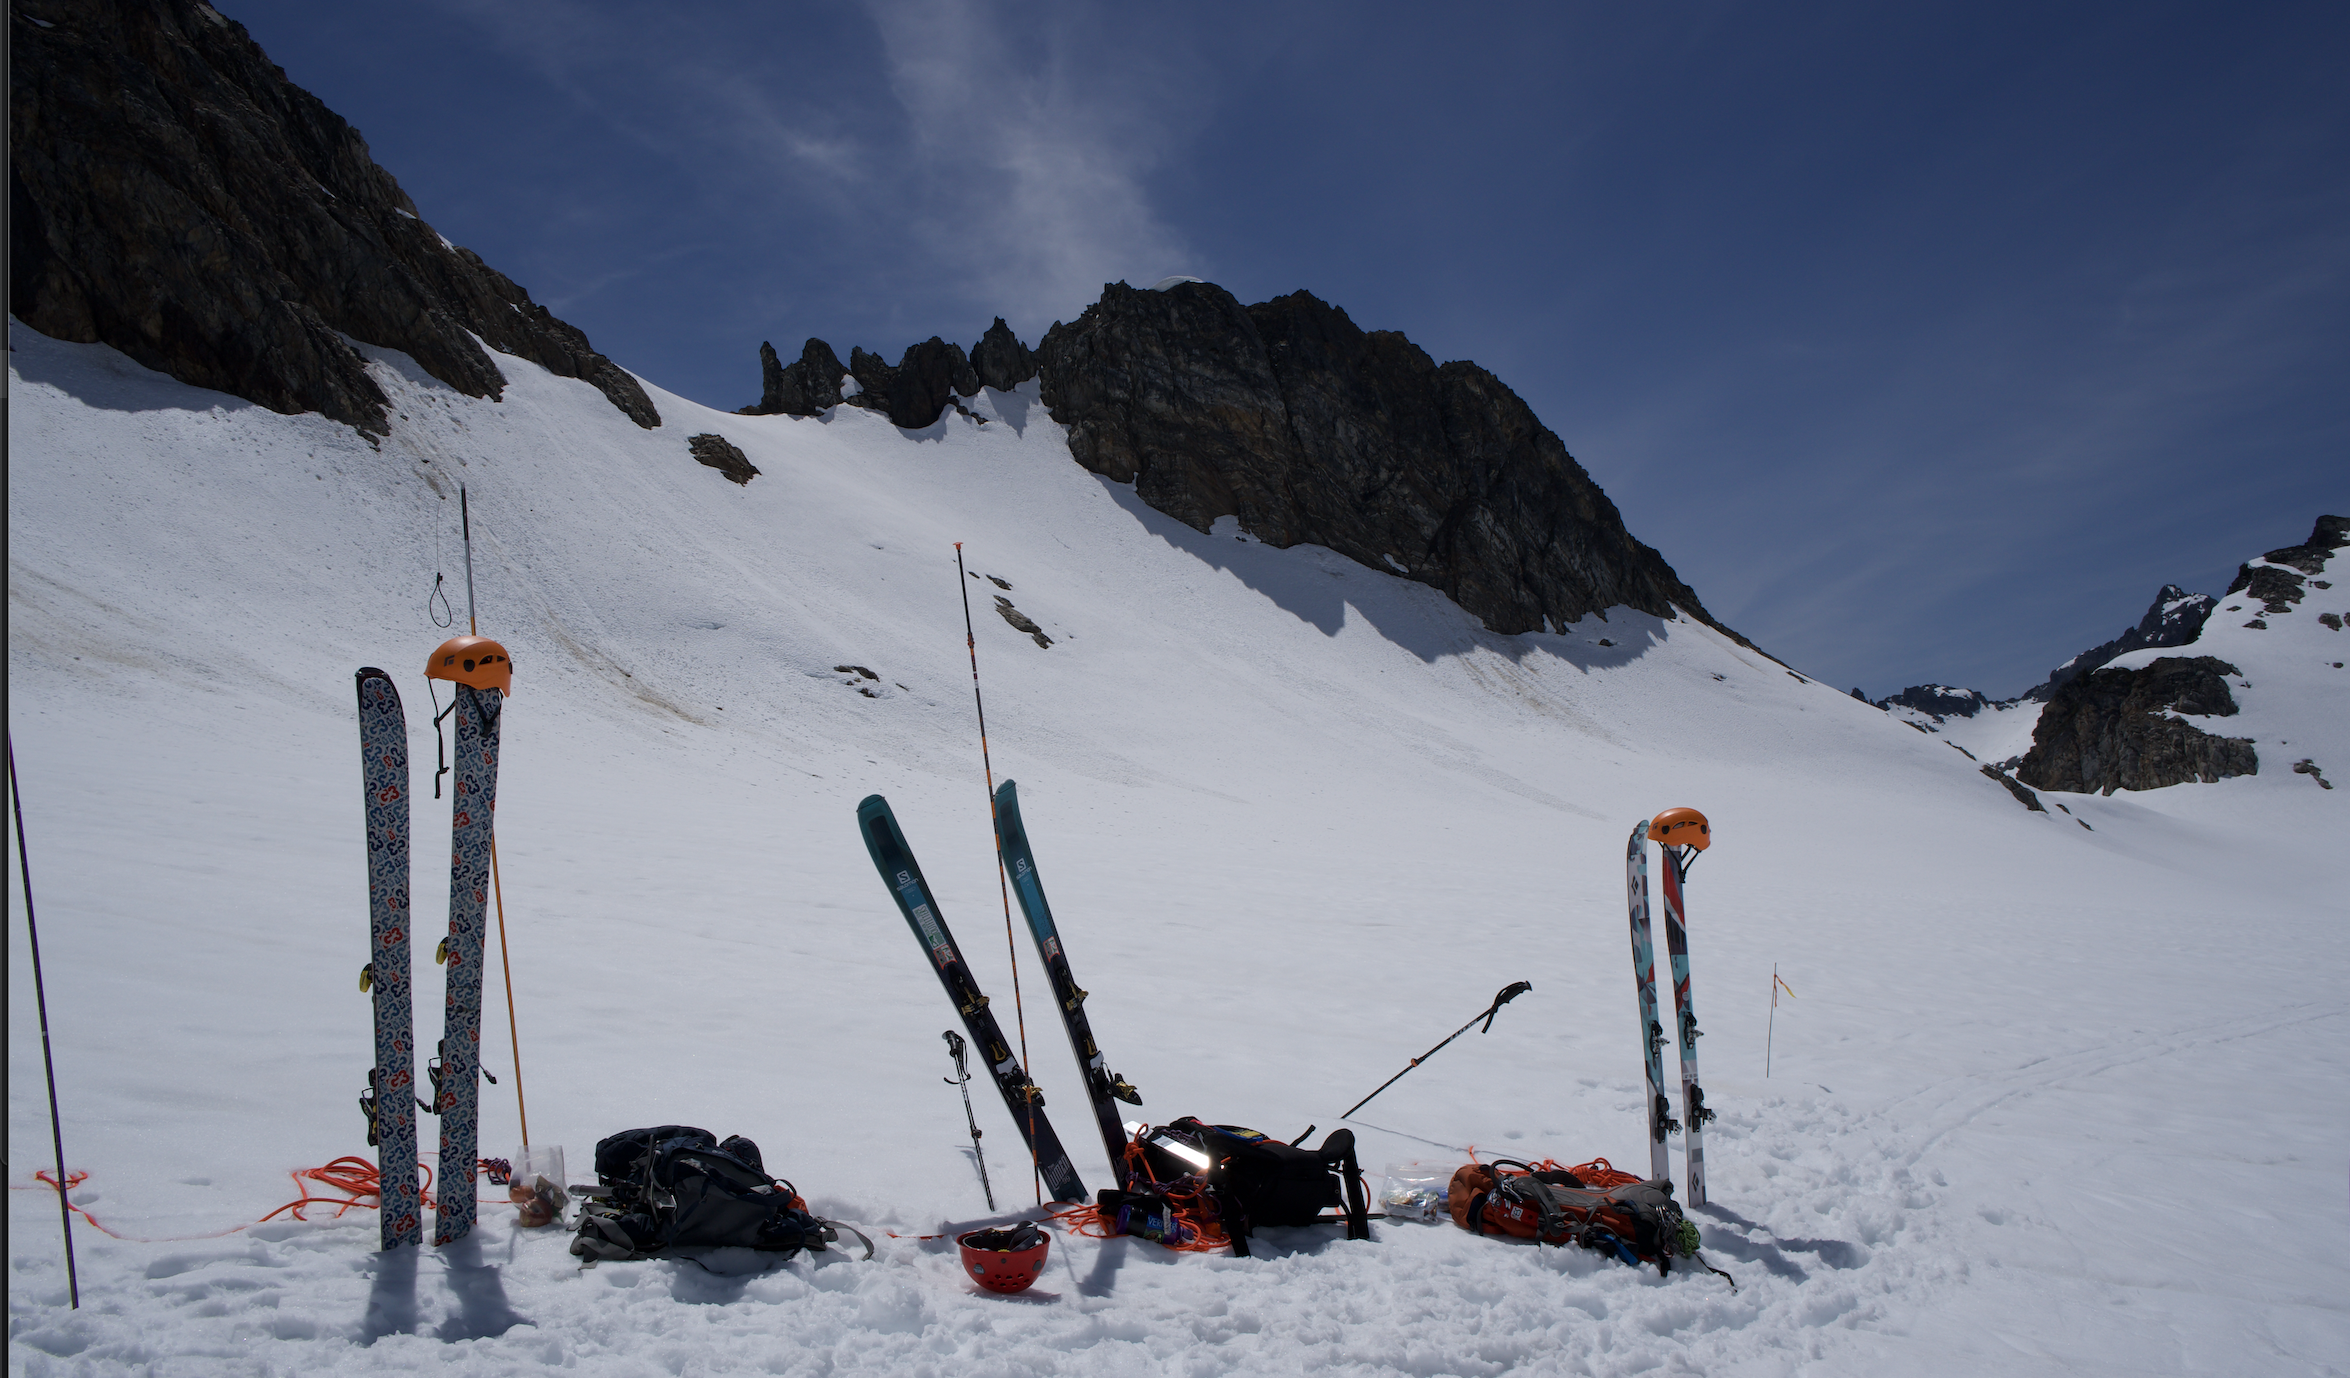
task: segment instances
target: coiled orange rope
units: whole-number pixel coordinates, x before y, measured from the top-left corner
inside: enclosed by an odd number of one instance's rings
[[[337,1220],[353,1208],[379,1209],[380,1181],[376,1165],[363,1158],[347,1155],[320,1167],[291,1171],[299,1196],[254,1221],[203,1234],[154,1238],[131,1236],[115,1231],[66,1195],[66,1208],[109,1237],[127,1242],[150,1243],[184,1242],[228,1236],[290,1212],[294,1219],[308,1223],[307,1206],[334,1206]],[[59,1189],[61,1196],[80,1186],[90,1175],[85,1171],[69,1171],[62,1190],[50,1169],[38,1169],[34,1174],[38,1187],[18,1186],[15,1190]],[[424,1205],[438,1208],[432,1192],[432,1168],[423,1164],[426,1175],[420,1198]],[[312,1196],[306,1183],[315,1183],[344,1192],[343,1196]],[[504,1198],[481,1198],[481,1204],[501,1204]]]

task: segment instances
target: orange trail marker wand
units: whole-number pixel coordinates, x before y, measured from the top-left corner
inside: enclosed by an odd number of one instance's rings
[[[1771,1005],[1766,1037],[1766,1079],[1770,1076],[1772,1050],[1775,1033],[1775,1013],[1778,1006],[1778,997],[1781,989],[1791,998],[1795,998],[1795,993],[1779,977],[1774,963],[1772,978]]]

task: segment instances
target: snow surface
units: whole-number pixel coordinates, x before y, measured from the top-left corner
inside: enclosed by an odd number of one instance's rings
[[[1217,1374],[2342,1373],[2350,1363],[2343,811],[2350,799],[2264,758],[2259,776],[2027,812],[1950,747],[1689,622],[1616,611],[1549,635],[1492,636],[1433,591],[1320,550],[1191,531],[1074,464],[1030,385],[913,432],[851,407],[815,419],[720,414],[648,386],[668,425],[642,432],[589,387],[508,357],[504,403],[458,396],[394,353],[373,354],[399,419],[381,448],[318,416],[284,417],[19,328],[13,355],[9,668],[69,1156],[81,1206],[133,1243],[78,1228],[83,1308],[69,1313],[52,1196],[31,1181],[49,1148],[23,924],[10,904],[10,1365],[12,1373]],[[975,1292],[935,1233],[987,1220],[938,1032],[954,1020],[853,832],[858,798],[889,795],[999,1011],[1012,1009],[953,542],[1055,641],[1045,650],[992,614],[996,585],[969,579],[996,777],[1012,776],[1101,1042],[1161,1120],[1192,1113],[1288,1135],[1335,1115],[1521,977],[1534,991],[1381,1096],[1353,1122],[1368,1166],[1489,1154],[1644,1161],[1620,861],[1634,819],[1689,803],[1716,825],[1689,896],[1712,1125],[1705,1248],[1740,1287],[1394,1221],[1354,1244],[1323,1228],[1266,1231],[1248,1261],[1062,1237],[1040,1287],[1011,1301]],[[463,608],[455,497],[471,488],[483,627],[515,653],[498,816],[534,1143],[565,1145],[578,1179],[599,1136],[669,1120],[751,1135],[821,1211],[879,1234],[879,1257],[606,1264],[589,1271],[498,1205],[462,1246],[378,1255],[372,1214],[229,1230],[292,1197],[288,1171],[364,1150],[356,1098],[370,1050],[352,671],[382,664],[407,695],[418,790],[417,931],[437,931],[444,813],[429,800],[426,596],[439,569]],[[2245,725],[2341,760],[2343,674],[2257,658],[2315,626],[2310,603],[2246,649]],[[1056,1022],[1036,1001],[1029,1057],[1089,1185],[1108,1180]],[[739,488],[689,458],[687,434],[721,432],[764,472]],[[1006,1206],[1023,1197],[1001,1104],[980,1104]],[[509,1085],[484,1089],[486,1153],[517,1139]],[[438,1032],[429,938],[418,946],[420,1035]],[[1766,1024],[1773,965],[1799,995]],[[486,1062],[514,1071],[493,1013]]]
[[[1994,764],[2016,760],[2031,748],[2033,731],[2044,704],[2028,699],[1989,703],[1970,716],[1946,716],[1927,713],[1907,705],[1893,703],[1884,711],[1893,719],[1911,724],[1961,748],[1979,762]]]

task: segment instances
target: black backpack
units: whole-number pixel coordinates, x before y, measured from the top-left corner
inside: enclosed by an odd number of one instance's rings
[[[787,1257],[802,1250],[821,1251],[838,1238],[835,1223],[816,1218],[790,1183],[769,1177],[756,1144],[739,1134],[720,1142],[708,1130],[670,1125],[627,1131],[598,1143],[594,1163],[600,1185],[583,1208],[571,1253],[589,1261],[645,1258],[679,1248],[733,1246],[775,1252]]]
[[[1188,1173],[1203,1177],[1216,1195],[1235,1256],[1248,1257],[1246,1236],[1256,1226],[1285,1226],[1342,1221],[1347,1239],[1369,1239],[1366,1195],[1350,1129],[1333,1130],[1318,1149],[1305,1149],[1238,1126],[1207,1124],[1189,1116],[1153,1130],[1141,1143],[1152,1176],[1167,1182]],[[1321,1213],[1332,1206],[1341,1210],[1335,1219]]]

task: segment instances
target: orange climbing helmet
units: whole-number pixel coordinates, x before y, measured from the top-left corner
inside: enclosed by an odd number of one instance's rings
[[[1677,807],[1658,813],[1650,822],[1647,838],[1667,846],[1685,846],[1703,852],[1710,844],[1710,830],[1707,818],[1695,808]]]
[[[428,678],[437,678],[481,689],[495,688],[505,696],[511,696],[512,661],[501,643],[485,637],[461,636],[447,641],[432,653],[425,672]]]

